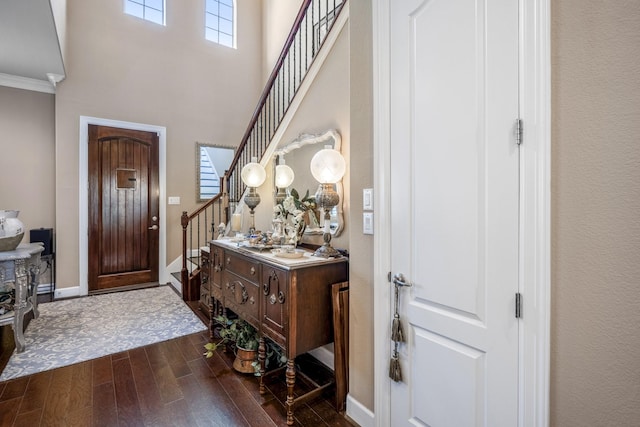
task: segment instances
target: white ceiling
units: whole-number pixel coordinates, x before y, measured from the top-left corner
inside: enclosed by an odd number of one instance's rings
[[[8,77],[12,76],[49,82],[47,75],[49,73],[63,77],[65,73],[53,15],[49,0],[0,0],[0,73]]]

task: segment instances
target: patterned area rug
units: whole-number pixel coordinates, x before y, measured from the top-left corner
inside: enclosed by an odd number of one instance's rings
[[[206,330],[206,326],[167,284],[161,287],[99,295],[39,304],[40,317],[31,321],[25,333],[26,350],[21,353],[14,352],[0,377],[0,381],[7,380],[76,363]]]

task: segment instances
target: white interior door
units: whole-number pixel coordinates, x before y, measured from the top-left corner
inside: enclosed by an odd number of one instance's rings
[[[516,426],[518,421],[518,321],[515,317],[515,296],[518,289],[519,187],[519,149],[514,136],[514,123],[518,115],[518,2],[510,0],[406,0],[391,2],[390,50],[391,144],[391,258],[392,274],[402,273],[413,287],[401,289],[400,315],[408,340],[398,347],[404,381],[391,383],[391,426]]]

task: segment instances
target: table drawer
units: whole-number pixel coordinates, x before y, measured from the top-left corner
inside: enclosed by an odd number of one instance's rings
[[[224,283],[223,288],[224,304],[242,317],[249,316],[253,317],[253,322],[247,319],[251,323],[257,323],[259,318],[260,306],[260,290],[258,285],[235,274],[228,271],[224,273]]]
[[[253,261],[242,256],[226,252],[225,255],[225,268],[227,272],[235,273],[235,274],[252,282],[257,283],[259,279],[259,268],[260,266],[259,262]]]

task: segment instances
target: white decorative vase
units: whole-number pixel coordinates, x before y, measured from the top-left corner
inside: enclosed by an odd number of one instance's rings
[[[24,235],[24,225],[17,217],[20,211],[14,210],[0,210],[0,251],[14,251],[21,241]]]

